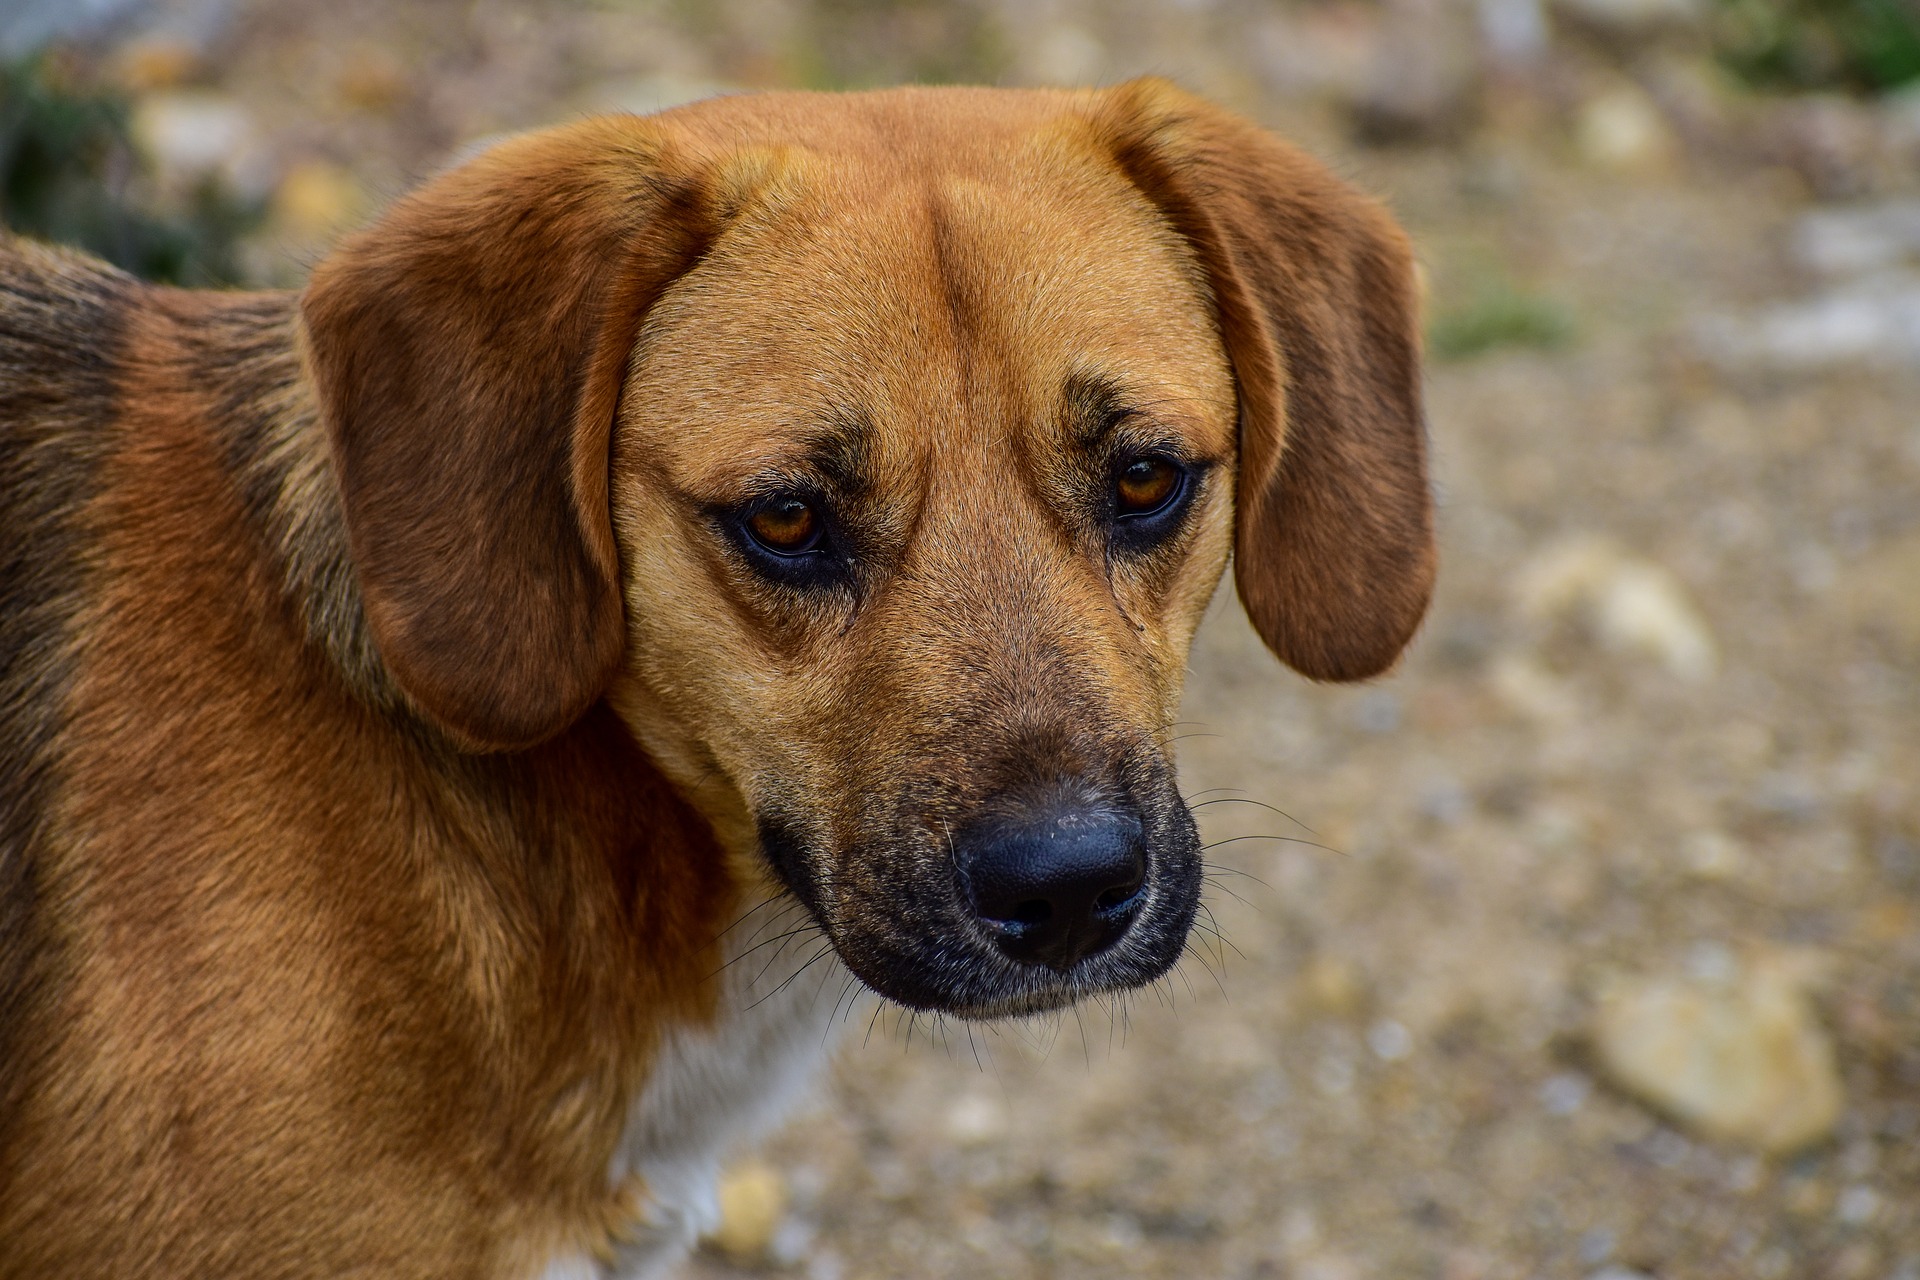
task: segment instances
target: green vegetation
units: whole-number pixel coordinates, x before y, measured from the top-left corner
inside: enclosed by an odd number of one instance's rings
[[[195,286],[236,284],[241,274],[235,254],[236,240],[259,222],[260,211],[238,200],[211,179],[163,206],[155,199],[146,163],[129,136],[130,104],[117,94],[71,84],[54,59],[36,58],[0,67],[0,225],[36,238],[77,245],[147,279]]]
[[[1558,348],[1573,339],[1575,326],[1572,315],[1562,304],[1503,282],[1484,283],[1453,304],[1437,309],[1428,324],[1428,347],[1431,354],[1440,359],[1467,359],[1503,347]]]
[[[1801,90],[1841,89],[1865,93],[1882,92],[1920,81],[1920,0],[1719,0],[1715,18],[1716,43],[1726,64],[1745,79],[1759,87]]]

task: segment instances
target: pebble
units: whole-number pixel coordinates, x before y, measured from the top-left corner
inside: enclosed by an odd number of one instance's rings
[[[367,200],[357,180],[345,168],[325,161],[309,160],[294,165],[283,177],[271,200],[271,217],[275,227],[297,241],[310,242],[322,240],[345,228],[365,212]]]
[[[1694,965],[1693,975],[1613,983],[1603,991],[1593,1030],[1594,1046],[1602,1069],[1621,1088],[1705,1136],[1747,1144],[1772,1153],[1789,1153],[1828,1136],[1839,1119],[1844,1098],[1832,1047],[1805,997],[1801,969],[1779,958],[1762,958],[1728,973],[1716,965]]]
[[[1705,316],[1692,323],[1692,345],[1708,362],[1728,371],[1814,371],[1855,364],[1891,367],[1920,367],[1920,273],[1888,270],[1868,276],[1809,299],[1767,307],[1750,314]]]
[[[1704,15],[1705,6],[1698,0],[1559,0],[1556,7],[1595,26],[1622,33],[1637,33],[1697,23]]]
[[[1523,567],[1517,578],[1517,597],[1522,614],[1536,620],[1577,614],[1607,647],[1651,657],[1677,677],[1697,681],[1711,675],[1717,667],[1717,651],[1710,629],[1678,579],[1662,565],[1629,554],[1609,538],[1582,535],[1548,548]]]
[[[1384,6],[1382,28],[1366,84],[1353,106],[1354,122],[1364,140],[1377,143],[1411,143],[1459,138],[1472,123],[1478,109],[1482,75],[1479,63],[1479,36],[1471,10],[1450,0],[1391,0]]]
[[[1817,210],[1802,217],[1791,232],[1792,252],[1800,264],[1825,276],[1857,276],[1904,265],[1920,264],[1920,198],[1901,198],[1842,208]]]
[[[262,153],[254,123],[245,109],[234,99],[205,91],[182,89],[152,93],[136,101],[131,120],[131,134],[144,155],[151,161],[161,185],[186,190],[215,175],[249,193],[258,183]]]
[[[1582,159],[1599,168],[1616,171],[1647,171],[1661,169],[1673,161],[1678,149],[1673,133],[1655,103],[1645,92],[1631,85],[1622,85],[1595,96],[1580,108],[1575,124],[1575,142]]]
[[[787,1195],[785,1180],[777,1169],[761,1160],[746,1160],[730,1169],[722,1179],[718,1189],[721,1223],[709,1238],[710,1243],[728,1258],[738,1263],[751,1263],[764,1257],[773,1243],[786,1209]]]

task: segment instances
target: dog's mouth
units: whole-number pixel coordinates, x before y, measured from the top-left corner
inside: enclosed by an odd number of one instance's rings
[[[785,886],[805,905],[851,972],[879,994],[911,1008],[982,1020],[1055,1011],[1083,998],[1139,988],[1165,975],[1182,956],[1200,898],[1202,861],[1196,825],[1168,782],[1158,803],[1140,804],[1055,785],[1020,797],[998,796],[970,821],[908,819],[892,823],[836,855],[805,838],[797,824],[766,814],[759,823],[763,853]]]

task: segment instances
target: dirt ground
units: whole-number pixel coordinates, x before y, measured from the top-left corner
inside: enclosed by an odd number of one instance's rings
[[[1397,675],[1361,689],[1310,686],[1268,658],[1224,589],[1194,657],[1181,766],[1213,844],[1212,933],[1163,988],[1041,1025],[969,1029],[862,1008],[816,1101],[760,1153],[784,1180],[788,1205],[767,1259],[749,1266],[704,1253],[691,1270],[704,1280],[769,1269],[813,1277],[1295,1277],[1301,1280],[1605,1277],[1920,1278],[1920,365],[1883,360],[1794,369],[1712,355],[1703,317],[1751,317],[1824,287],[1791,247],[1816,193],[1789,169],[1681,143],[1583,151],[1567,114],[1614,83],[1592,62],[1568,85],[1495,97],[1478,126],[1437,146],[1369,151],[1352,142],[1334,85],[1298,71],[1260,3],[881,5],[859,2],[588,5],[261,3],[162,7],[172,21],[113,51],[144,91],[210,94],[244,111],[276,190],[276,222],[255,259],[263,276],[293,277],[330,234],[472,139],[609,104],[648,107],[712,87],[961,74],[985,58],[1007,83],[1165,71],[1301,138],[1392,204],[1423,246],[1439,315],[1495,288],[1526,295],[1554,332],[1431,365],[1429,398],[1445,553],[1432,620]],[[1615,1087],[1597,1059],[1595,1014],[1610,984],[1665,977],[1682,982],[1767,968],[1796,974],[1845,1091],[1839,1115],[1799,1151],[1771,1152],[1671,1120]],[[1378,29],[1312,8],[1330,78]],[[194,54],[169,70],[168,39]]]

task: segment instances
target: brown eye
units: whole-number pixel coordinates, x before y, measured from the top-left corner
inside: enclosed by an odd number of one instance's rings
[[[1156,458],[1140,458],[1127,465],[1119,474],[1115,482],[1115,513],[1121,517],[1148,515],[1163,510],[1180,492],[1183,474],[1179,467],[1167,460]]]
[[[776,498],[747,519],[747,528],[754,540],[767,550],[782,555],[800,555],[813,550],[821,539],[821,521],[812,506],[797,497]]]

